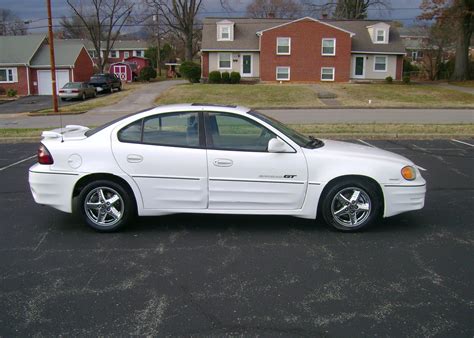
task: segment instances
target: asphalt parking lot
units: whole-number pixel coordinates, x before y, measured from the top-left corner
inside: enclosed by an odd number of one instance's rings
[[[367,141],[372,145],[402,154],[428,170],[423,174],[428,183],[426,207],[422,210],[384,219],[366,232],[350,234],[335,232],[318,222],[286,217],[264,217],[181,215],[140,219],[120,233],[100,234],[88,229],[75,217],[34,203],[28,188],[27,171],[34,158],[9,166],[34,154],[37,144],[0,144],[0,252],[0,336],[104,335],[217,336],[351,336],[472,337],[474,333],[474,148],[472,139],[465,144],[450,140],[420,141]]]

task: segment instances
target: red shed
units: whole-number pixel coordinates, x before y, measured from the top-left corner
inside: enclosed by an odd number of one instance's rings
[[[128,62],[118,62],[110,65],[110,67],[109,72],[114,73],[118,77],[120,78],[122,82],[132,82],[138,75],[137,69],[136,65]]]
[[[136,69],[137,75],[139,75],[142,68],[152,65],[150,59],[143,57],[136,56],[132,56],[123,60],[125,62],[136,65]]]

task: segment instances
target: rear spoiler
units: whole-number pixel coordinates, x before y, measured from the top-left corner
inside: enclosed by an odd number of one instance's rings
[[[63,128],[60,128],[49,131],[43,131],[41,136],[44,138],[61,138],[65,133],[79,131],[85,131],[89,130],[89,128],[84,126],[76,125],[67,125]]]

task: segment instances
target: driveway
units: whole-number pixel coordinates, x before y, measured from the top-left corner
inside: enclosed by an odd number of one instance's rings
[[[17,100],[4,103],[0,104],[0,114],[13,114],[29,112],[49,108],[52,106],[52,96],[46,95],[37,95],[31,96],[21,97]],[[64,102],[59,99],[59,106],[69,105],[75,102],[71,101]]]

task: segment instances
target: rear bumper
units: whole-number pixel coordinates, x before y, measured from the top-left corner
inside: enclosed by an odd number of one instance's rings
[[[57,95],[61,98],[77,98],[81,97],[82,94],[80,93],[59,93],[59,95]]]
[[[415,185],[387,185],[383,186],[385,203],[385,208],[384,217],[390,217],[404,212],[421,209],[424,207],[426,191],[426,183],[425,182]]]
[[[80,175],[73,173],[53,172],[44,170],[41,165],[36,164],[29,169],[29,183],[31,192],[36,203],[49,206],[62,211],[70,213],[72,212],[72,199],[74,186],[79,179]]]

